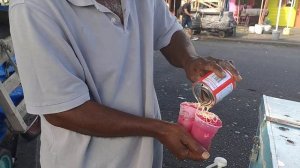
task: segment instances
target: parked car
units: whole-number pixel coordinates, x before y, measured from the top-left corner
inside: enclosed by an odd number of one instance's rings
[[[195,16],[192,20],[192,28],[194,32],[199,33],[202,31],[206,31],[214,34],[218,34],[218,36],[223,38],[227,36],[235,36],[236,26],[237,25],[235,19],[234,21],[233,13],[228,11],[216,13],[206,13],[199,11],[195,12]]]

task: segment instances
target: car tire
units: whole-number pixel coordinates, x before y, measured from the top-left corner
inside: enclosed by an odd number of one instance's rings
[[[219,30],[218,35],[220,38],[225,38],[226,36],[226,35],[225,31],[220,31]]]

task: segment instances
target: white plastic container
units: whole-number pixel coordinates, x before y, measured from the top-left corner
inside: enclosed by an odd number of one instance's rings
[[[249,26],[249,33],[255,33],[255,27],[253,26]]]
[[[269,32],[271,30],[272,26],[270,25],[264,25],[264,31]]]
[[[291,28],[284,28],[282,34],[283,35],[290,35],[291,33]]]
[[[255,27],[255,33],[258,34],[262,34],[263,32],[263,26],[258,24],[256,24]]]

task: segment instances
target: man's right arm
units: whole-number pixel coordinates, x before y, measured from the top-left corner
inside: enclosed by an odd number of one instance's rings
[[[167,122],[162,122],[157,120],[144,118],[110,108],[92,101],[87,101],[87,102],[73,109],[58,113],[52,114],[48,114],[44,115],[48,122],[56,126],[60,127],[76,132],[87,135],[95,136],[100,137],[114,137],[137,136],[147,136],[154,137],[158,138],[163,133],[163,129],[169,125]]]
[[[63,112],[44,115],[47,121],[53,125],[83,134],[100,137],[117,137],[140,136],[147,136],[156,138],[170,150],[177,157],[181,159],[189,159],[198,160],[207,159],[209,156],[208,152],[203,148],[192,138],[190,134],[185,131],[184,128],[177,124],[170,123],[159,120],[140,117],[110,108],[92,101],[87,101],[87,102],[73,109]]]

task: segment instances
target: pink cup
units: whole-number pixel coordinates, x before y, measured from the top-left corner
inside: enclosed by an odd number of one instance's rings
[[[178,119],[178,123],[181,125],[189,132],[191,131],[193,123],[194,123],[195,114],[197,107],[198,106],[194,103],[186,102],[184,102],[180,104],[180,110]]]
[[[210,145],[213,138],[218,131],[222,126],[222,121],[218,118],[217,122],[213,124],[211,124],[205,121],[197,114],[196,113],[195,118],[191,132],[192,136],[205,148],[208,149]]]

